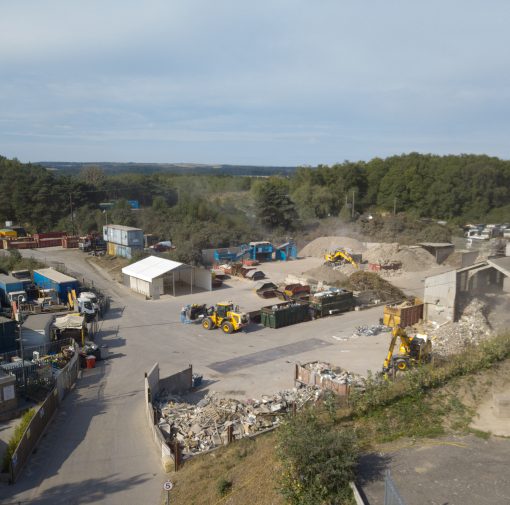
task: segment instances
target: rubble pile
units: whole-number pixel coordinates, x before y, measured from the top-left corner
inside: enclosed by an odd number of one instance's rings
[[[270,428],[279,424],[283,416],[295,405],[297,409],[310,401],[317,401],[321,394],[320,388],[313,386],[297,389],[285,390],[270,396],[264,396],[259,400],[249,400],[242,402],[238,400],[221,398],[215,393],[210,393],[195,405],[184,402],[178,397],[159,398],[156,404],[162,414],[159,425],[162,432],[169,441],[177,440],[181,444],[183,456],[191,455],[209,450],[215,447],[226,444],[228,440],[228,430],[231,429],[234,438],[239,439]]]
[[[390,327],[383,325],[373,325],[369,326],[358,326],[353,334],[353,337],[368,336],[374,336],[380,333],[392,331]]]
[[[448,323],[439,327],[430,333],[434,336],[433,345],[433,350],[435,354],[445,357],[462,351],[466,346],[479,343],[492,335],[493,331],[487,320],[487,305],[477,299],[473,299],[465,308],[461,317],[457,323]]]
[[[302,367],[319,376],[320,380],[328,379],[339,384],[346,384],[355,387],[364,388],[366,379],[362,376],[337,367],[333,368],[329,363],[319,362],[310,362],[302,366]]]

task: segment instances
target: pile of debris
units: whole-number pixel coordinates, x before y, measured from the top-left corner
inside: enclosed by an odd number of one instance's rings
[[[395,270],[400,270],[404,272],[411,272],[420,271],[424,269],[430,268],[436,264],[434,256],[420,246],[401,246],[397,243],[381,243],[379,244],[371,244],[367,250],[363,254],[363,260],[371,264],[381,266],[381,270],[388,274],[395,273]],[[395,268],[398,264],[399,268]]]
[[[364,388],[366,383],[365,377],[348,371],[338,367],[333,367],[328,363],[316,361],[305,364],[301,366],[319,377],[319,383],[326,379],[339,384],[345,384],[357,388]]]
[[[358,326],[352,336],[354,337],[367,336],[374,336],[380,333],[392,331],[390,327],[383,325],[373,325],[369,326]]]
[[[243,438],[276,426],[280,423],[284,415],[290,411],[294,406],[298,409],[310,401],[317,401],[321,394],[319,387],[309,386],[304,388],[282,391],[272,396],[263,396],[261,400],[248,400],[244,402],[233,399],[220,398],[216,393],[210,393],[195,405],[183,402],[181,398],[173,396],[159,398],[156,404],[161,413],[159,427],[169,442],[178,441],[182,448],[183,455],[188,456],[209,450],[228,443],[229,431],[235,439]]]
[[[312,241],[302,248],[298,255],[301,257],[313,257],[324,258],[325,253],[341,248],[350,250],[358,253],[365,250],[364,244],[358,240],[347,236],[328,236],[324,237],[320,237]]]
[[[384,302],[389,301],[402,300],[405,296],[401,290],[382,278],[378,274],[371,272],[357,271],[349,277],[349,281],[347,288],[354,291],[365,292],[370,292],[373,294],[373,298]]]
[[[493,335],[493,331],[487,319],[487,314],[488,306],[477,299],[473,299],[465,308],[461,317],[458,322],[454,323],[450,322],[440,326],[436,330],[432,330],[430,334],[433,335],[433,352],[439,356],[444,357],[460,352],[469,345],[476,345]]]

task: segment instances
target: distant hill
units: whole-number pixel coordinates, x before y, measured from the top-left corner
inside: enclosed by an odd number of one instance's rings
[[[81,162],[63,162],[44,161],[36,163],[50,170],[54,170],[63,174],[74,174],[86,166],[93,165],[100,166],[106,173],[110,175],[122,173],[136,173],[149,174],[161,172],[161,173],[184,174],[209,175],[217,175],[221,174],[230,175],[259,176],[282,175],[290,175],[296,171],[297,167],[258,166],[240,165],[215,165],[184,163],[126,163],[104,162],[85,163]]]

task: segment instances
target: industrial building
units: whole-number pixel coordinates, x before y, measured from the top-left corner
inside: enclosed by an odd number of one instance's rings
[[[507,286],[510,273],[510,257],[491,259],[462,268],[445,272],[425,279],[424,301],[425,305],[425,318],[431,320],[457,321],[461,314],[463,306],[473,297],[490,293],[503,293]]]
[[[163,295],[169,295],[176,296],[184,294],[191,294],[195,292],[205,290],[212,291],[212,275],[210,271],[155,256],[150,256],[128,266],[122,269],[123,279],[125,285],[134,291],[154,300],[158,299]]]

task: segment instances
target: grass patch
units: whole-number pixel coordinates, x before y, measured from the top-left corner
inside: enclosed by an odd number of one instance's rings
[[[472,428],[468,431],[477,437],[483,439],[483,440],[487,440],[490,439],[492,433]]]

